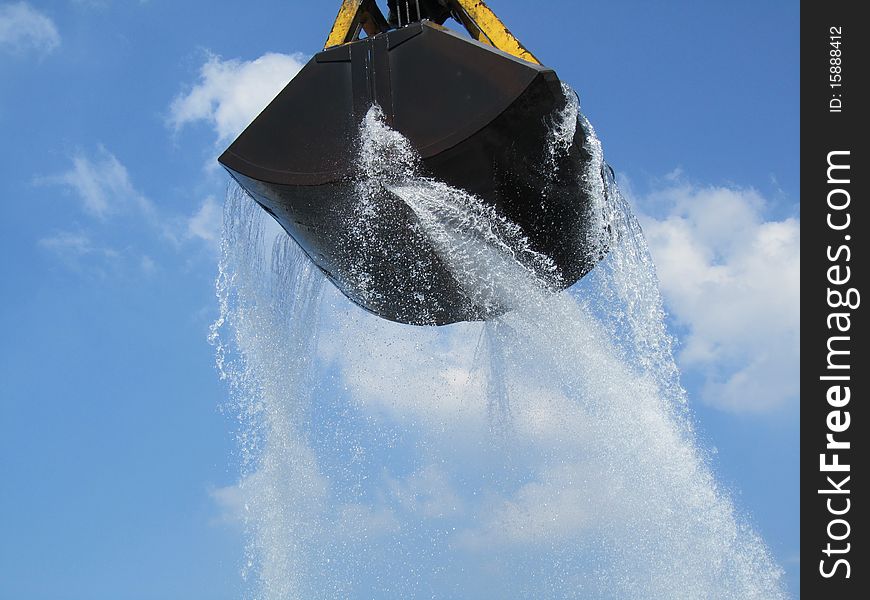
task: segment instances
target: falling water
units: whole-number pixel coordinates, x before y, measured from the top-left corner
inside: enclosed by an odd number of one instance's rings
[[[265,600],[336,598],[706,598],[784,599],[780,568],[716,482],[696,440],[665,322],[653,264],[640,229],[604,163],[599,142],[575,103],[553,118],[550,162],[556,165],[578,126],[583,128],[592,160],[581,182],[596,198],[591,222],[609,256],[573,289],[555,295],[547,275],[556,267],[530,247],[521,230],[469,194],[419,175],[416,157],[405,139],[385,125],[375,107],[362,125],[359,220],[365,218],[372,186],[382,186],[408,203],[441,258],[474,301],[512,307],[512,311],[487,322],[423,328],[388,323],[354,307],[329,285],[301,251],[238,189],[227,195],[218,292],[222,314],[212,330],[221,373],[230,383],[233,412],[238,415],[242,470],[238,492],[249,541],[243,573],[250,583],[249,597]]]

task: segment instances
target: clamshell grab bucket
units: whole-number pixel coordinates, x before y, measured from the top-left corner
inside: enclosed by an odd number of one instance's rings
[[[478,305],[462,288],[419,227],[414,212],[396,195],[378,195],[378,207],[361,218],[358,202],[360,124],[372,105],[379,105],[387,125],[404,135],[419,155],[424,175],[471,193],[522,229],[533,250],[549,256],[559,269],[555,289],[569,287],[590,270],[601,255],[591,245],[588,223],[589,199],[582,180],[590,156],[584,149],[585,130],[578,125],[573,141],[553,164],[552,124],[569,101],[554,71],[541,65],[523,48],[514,54],[452,31],[431,20],[413,20],[423,14],[408,14],[401,28],[390,25],[373,3],[355,3],[370,11],[349,24],[339,43],[317,54],[218,159],[236,180],[275,219],[349,299],[383,318],[408,324],[435,325],[488,318],[500,311]],[[366,26],[375,28],[369,37],[355,39]],[[361,228],[359,218],[372,219]]]

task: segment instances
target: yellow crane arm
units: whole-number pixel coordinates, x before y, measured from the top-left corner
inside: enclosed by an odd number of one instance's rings
[[[517,39],[483,0],[446,0],[453,14],[465,28],[473,39],[490,45],[511,55],[535,64],[541,64],[539,60]],[[370,36],[389,30],[389,24],[374,0],[343,0],[342,4],[326,43],[325,48],[341,45],[357,40],[362,30]]]
[[[343,0],[342,4],[326,43],[325,48],[341,45],[358,39],[361,31],[365,31],[367,35],[372,36],[387,30],[389,26],[386,19],[374,0]]]
[[[535,64],[541,64],[539,60],[516,38],[493,11],[486,4],[483,0],[451,0],[451,4],[455,4],[462,23],[474,39],[491,45],[507,53]]]

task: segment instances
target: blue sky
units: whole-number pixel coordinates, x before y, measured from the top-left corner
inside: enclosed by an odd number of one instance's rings
[[[213,289],[220,204],[227,180],[213,160],[278,81],[321,47],[339,2],[253,2],[239,3],[96,0],[0,2],[0,115],[3,215],[0,219],[0,324],[7,338],[0,355],[0,598],[238,598],[243,540],[237,527],[224,521],[215,493],[238,480],[233,419],[217,409],[227,396],[205,336],[218,311]],[[793,592],[797,593],[798,539],[797,241],[799,237],[798,138],[798,4],[793,2],[527,2],[492,0],[491,5],[525,44],[576,88],[626,192],[636,205],[655,256],[701,438],[714,451],[714,469],[783,565]]]

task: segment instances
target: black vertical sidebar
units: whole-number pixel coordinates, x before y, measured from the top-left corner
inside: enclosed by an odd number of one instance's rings
[[[868,101],[866,79],[870,73],[866,41],[870,33],[870,23],[858,17],[860,2],[806,0],[801,3],[801,351],[801,592],[804,599],[865,599],[870,589],[870,563],[867,559],[867,492],[870,480],[864,459],[870,440],[868,397],[870,374],[867,320],[870,295],[864,284],[870,264],[866,250],[870,226],[868,187]]]

